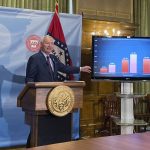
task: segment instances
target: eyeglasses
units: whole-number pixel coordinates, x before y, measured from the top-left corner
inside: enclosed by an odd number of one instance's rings
[[[42,43],[45,45],[53,45],[55,43],[53,42],[50,42],[46,43]]]

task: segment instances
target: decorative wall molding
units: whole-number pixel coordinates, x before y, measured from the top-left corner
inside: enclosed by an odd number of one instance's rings
[[[133,23],[133,0],[91,0],[77,0],[76,8],[76,12],[83,15],[83,18],[95,19],[100,20],[119,21]]]

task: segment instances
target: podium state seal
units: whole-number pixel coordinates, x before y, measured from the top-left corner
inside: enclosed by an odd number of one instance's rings
[[[47,100],[47,106],[49,111],[54,115],[60,117],[64,116],[71,112],[73,108],[74,104],[75,98],[73,90],[69,87],[67,86],[61,85],[56,87],[51,91],[49,92]]]

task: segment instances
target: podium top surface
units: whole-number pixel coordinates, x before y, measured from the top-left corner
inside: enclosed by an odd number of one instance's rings
[[[25,86],[30,87],[37,87],[35,88],[42,87],[46,87],[44,88],[49,87],[55,87],[60,85],[64,85],[74,87],[78,87],[79,86],[84,87],[85,86],[85,82],[83,81],[66,81],[62,82],[31,82],[27,83],[27,85]]]

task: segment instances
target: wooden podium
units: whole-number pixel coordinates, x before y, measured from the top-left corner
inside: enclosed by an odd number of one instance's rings
[[[83,81],[78,81],[72,82],[66,81],[68,82],[41,82],[29,83],[27,84],[19,95],[17,101],[17,105],[18,107],[22,107],[22,109],[25,113],[25,123],[29,125],[30,125],[31,129],[30,138],[30,145],[31,147],[44,145],[49,144],[62,142],[69,141],[71,140],[72,126],[71,124],[72,120],[72,113],[70,113],[63,117],[58,117],[51,114],[47,108],[46,103],[47,97],[49,92],[54,88],[58,86],[63,85],[70,87],[73,91],[75,98],[75,100],[72,112],[76,109],[81,108],[83,104],[83,87],[85,86],[85,82]]]

